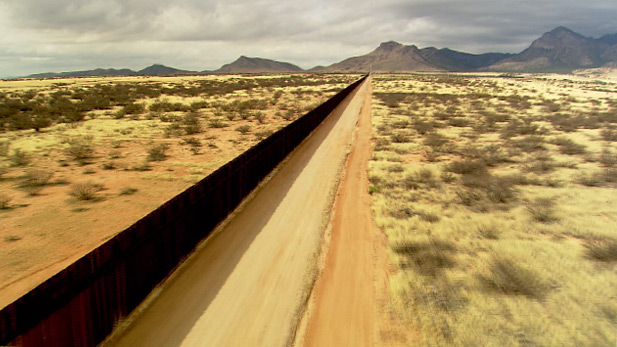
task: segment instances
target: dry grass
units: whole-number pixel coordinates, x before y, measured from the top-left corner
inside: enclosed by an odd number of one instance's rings
[[[391,262],[399,267],[389,282],[392,293],[391,310],[419,332],[418,345],[444,346],[579,345],[613,345],[617,339],[617,302],[616,250],[617,220],[617,173],[614,156],[616,149],[612,136],[614,106],[606,102],[617,89],[615,82],[607,84],[607,91],[597,91],[594,80],[581,79],[574,83],[558,76],[542,79],[530,75],[520,79],[498,76],[418,74],[374,77],[373,117],[375,148],[369,167],[370,186],[376,223],[388,236]],[[406,142],[399,144],[392,140],[403,133]],[[398,153],[395,149],[404,144],[406,151]]]

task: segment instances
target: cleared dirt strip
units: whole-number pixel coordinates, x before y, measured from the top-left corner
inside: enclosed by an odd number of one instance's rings
[[[340,171],[347,153],[369,83],[365,82],[356,92],[348,97],[334,112],[290,157],[278,170],[230,220],[228,224],[204,242],[165,284],[155,290],[144,306],[108,341],[108,345],[133,346],[285,346],[292,337],[314,276],[316,255],[319,251],[320,239],[330,211]]]
[[[312,346],[370,346],[378,344],[378,325],[381,320],[381,310],[378,298],[385,288],[386,255],[382,237],[373,226],[368,189],[368,163],[371,153],[371,90],[370,85],[362,91],[364,101],[351,152],[345,166],[344,176],[338,190],[331,222],[331,235],[324,267],[317,281],[307,312],[306,325],[297,340],[295,345]]]

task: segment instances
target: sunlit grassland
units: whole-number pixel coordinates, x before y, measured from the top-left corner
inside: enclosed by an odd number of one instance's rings
[[[312,109],[357,79],[359,75],[280,74],[266,75],[147,77],[119,77],[0,81],[0,250],[0,307],[8,303],[2,295],[6,286],[34,274],[42,280],[51,265],[70,264],[71,258],[88,252],[251,147]]]
[[[419,74],[374,77],[373,127],[374,139],[373,158],[369,164],[370,190],[376,222],[388,237],[390,260],[395,266],[390,278],[392,298],[390,311],[419,333],[419,345],[468,346],[553,345],[611,346],[617,339],[617,140],[612,134],[617,128],[617,84],[581,78],[573,80],[559,76],[488,76]]]

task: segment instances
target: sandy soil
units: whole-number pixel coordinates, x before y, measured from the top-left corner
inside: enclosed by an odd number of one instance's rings
[[[147,98],[139,100],[147,106],[157,101],[180,102],[187,106],[194,102],[208,102],[210,106],[199,110],[202,132],[194,135],[165,136],[165,129],[173,123],[160,119],[159,115],[147,113],[116,120],[112,113],[118,110],[94,110],[83,122],[68,124],[57,124],[37,132],[30,130],[0,132],[0,146],[10,144],[7,154],[20,149],[32,160],[26,167],[13,167],[8,155],[0,154],[0,172],[6,168],[7,172],[0,177],[0,198],[9,197],[9,209],[0,209],[0,308],[4,307],[132,224],[258,142],[263,134],[279,129],[290,122],[277,114],[296,110],[300,114],[333,94],[332,87],[325,78],[323,85],[274,87],[283,93],[277,102],[260,111],[265,118],[260,122],[252,116],[246,119],[236,116],[232,121],[225,110],[218,117],[216,104],[251,99],[270,99],[274,92],[272,88],[255,88],[224,95],[189,97],[165,95],[155,99]],[[43,94],[54,92],[53,85],[63,85],[70,90],[80,87],[88,88],[101,83],[162,83],[168,87],[187,86],[205,79],[226,80],[229,76],[186,76],[149,78],[135,77],[0,81],[0,90],[14,92],[34,89]],[[93,153],[84,166],[66,154],[69,139],[90,139]],[[31,194],[21,185],[28,172],[35,169],[53,173],[50,181],[35,194]],[[94,200],[80,201],[69,194],[76,183],[92,182],[103,187]],[[162,143],[169,145],[168,160],[147,162],[148,149]],[[222,128],[209,127],[210,118],[220,118],[229,126]],[[202,144],[197,150],[184,141],[190,139]],[[184,112],[165,112],[169,116],[183,117]],[[249,127],[249,133],[240,133],[237,129],[242,126]],[[137,170],[146,162],[150,167],[147,171]],[[249,81],[263,76],[252,76]]]
[[[273,177],[254,194],[225,226],[202,244],[189,260],[146,300],[145,304],[107,341],[107,345],[130,346],[191,346],[208,344],[214,346],[283,346],[290,343],[314,277],[316,255],[319,251],[320,241],[332,204],[340,172],[347,153],[369,83],[364,83],[357,94],[352,94],[317,131],[294,152]]]
[[[386,311],[388,300],[388,275],[386,270],[388,265],[385,236],[375,227],[371,214],[371,200],[368,190],[368,162],[371,156],[371,113],[372,87],[365,90],[364,103],[358,124],[352,149],[347,161],[343,178],[338,190],[331,219],[331,233],[326,247],[327,253],[324,266],[317,281],[295,343],[298,346],[358,346],[397,345],[396,341],[401,342],[396,323],[391,322]]]

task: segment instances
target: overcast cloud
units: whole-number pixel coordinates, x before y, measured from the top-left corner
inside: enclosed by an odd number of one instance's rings
[[[78,70],[104,67],[140,69],[156,62],[179,68],[193,70],[215,69],[241,55],[254,56],[292,62],[304,68],[330,64],[351,56],[368,53],[382,42],[392,40],[421,47],[444,47],[474,53],[495,52],[520,52],[543,33],[559,26],[565,26],[586,36],[598,37],[604,34],[617,33],[617,5],[614,0],[431,0],[306,0],[300,1],[266,0],[27,0],[0,0],[0,76],[21,76],[37,72]]]

